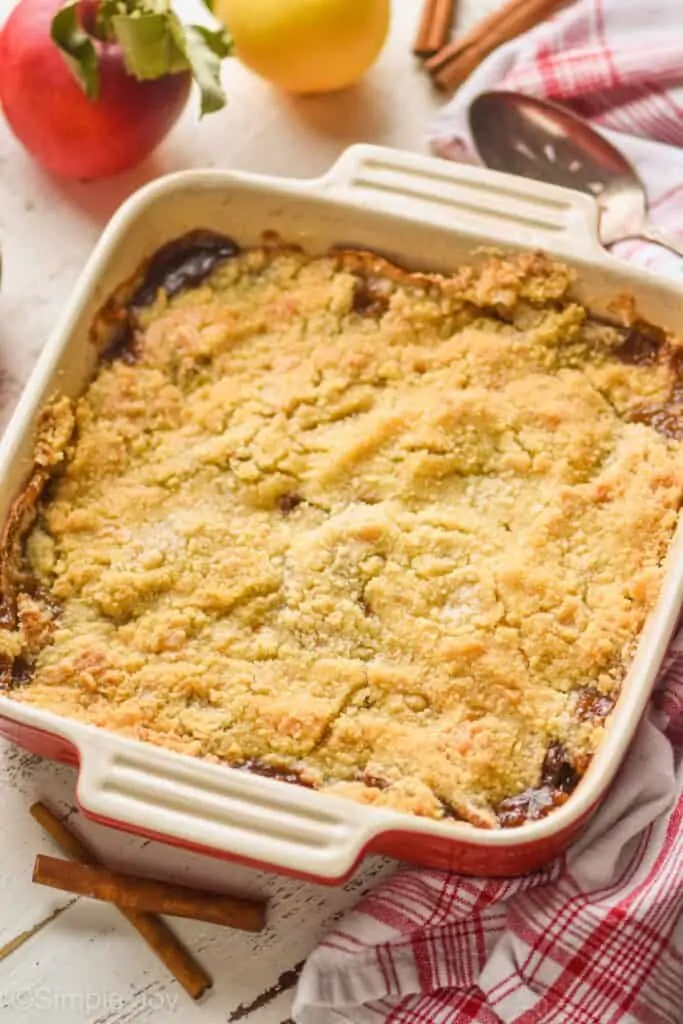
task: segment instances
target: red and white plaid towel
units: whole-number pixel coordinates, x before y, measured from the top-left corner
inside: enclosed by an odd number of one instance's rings
[[[496,51],[467,81],[433,124],[430,143],[436,154],[458,161],[476,161],[468,126],[468,109],[473,98],[487,89],[506,88],[564,103],[589,120],[632,160],[647,188],[652,220],[661,228],[683,237],[683,148],[683,105],[683,0],[580,0],[545,24]],[[629,241],[612,248],[614,253],[660,273],[683,273],[683,261],[655,245]]]
[[[674,643],[652,705],[605,805],[565,858],[541,872],[514,881],[475,879],[405,867],[364,900],[312,953],[301,976],[294,1012],[297,1024],[469,1024],[617,1024],[681,1024],[683,1020],[683,629]],[[653,218],[663,228],[683,231],[683,152],[673,147],[683,144],[683,0],[581,0],[551,21],[493,54],[442,112],[434,131],[433,149],[454,159],[472,158],[466,116],[469,101],[484,89],[503,86],[567,102],[606,132],[636,163],[648,187]],[[682,261],[654,246],[629,242],[619,246],[619,254],[664,273],[683,273]]]

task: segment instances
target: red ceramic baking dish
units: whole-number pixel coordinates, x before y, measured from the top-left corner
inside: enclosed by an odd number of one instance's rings
[[[187,172],[161,179],[138,192],[116,214],[102,236],[28,384],[0,447],[0,514],[4,519],[31,469],[35,419],[46,398],[57,390],[77,396],[94,370],[96,353],[89,339],[90,324],[104,302],[160,245],[207,224],[246,246],[259,245],[266,230],[317,254],[339,245],[378,251],[410,269],[451,270],[481,245],[517,249],[541,249],[568,262],[577,271],[577,298],[597,313],[606,313],[611,300],[625,292],[634,298],[642,318],[683,335],[683,296],[680,285],[623,265],[600,248],[597,238],[597,210],[593,200],[580,194],[471,167],[458,166],[427,157],[360,145],[347,151],[329,174],[315,181],[286,180],[228,172]],[[365,853],[381,853],[423,865],[476,874],[513,875],[532,870],[564,850],[604,798],[641,717],[677,619],[683,591],[683,529],[679,525],[670,548],[664,585],[654,612],[649,616],[615,710],[607,721],[604,740],[575,793],[547,817],[512,829],[487,830],[454,820],[437,821],[363,805],[273,779],[194,759],[118,736],[0,696],[0,733],[37,754],[78,765],[77,798],[85,814],[106,824],[216,855],[319,881],[337,884],[348,876]]]

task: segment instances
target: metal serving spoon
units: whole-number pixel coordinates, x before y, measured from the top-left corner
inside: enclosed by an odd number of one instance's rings
[[[603,245],[608,246],[624,239],[641,238],[658,244],[683,257],[683,243],[657,229],[648,218],[646,191],[635,170],[622,154],[580,117],[560,105],[514,92],[490,91],[482,94],[471,103],[469,115],[472,135],[482,161],[491,168],[571,188],[591,194],[596,198],[600,212],[600,237]]]

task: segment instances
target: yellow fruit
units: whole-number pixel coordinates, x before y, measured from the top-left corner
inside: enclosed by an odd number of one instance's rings
[[[295,93],[317,93],[341,89],[358,81],[378,56],[386,38],[390,16],[390,0],[214,0],[213,11],[228,27],[234,39],[236,54],[251,69],[282,88]]]

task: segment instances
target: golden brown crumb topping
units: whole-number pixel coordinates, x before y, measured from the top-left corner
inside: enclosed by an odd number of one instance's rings
[[[14,668],[13,698],[187,753],[287,774],[330,792],[431,817],[456,816],[480,825],[517,824],[566,799],[596,747],[644,620],[659,592],[662,560],[674,529],[683,487],[683,455],[677,429],[657,432],[657,412],[677,420],[675,358],[659,336],[597,323],[569,296],[570,272],[542,256],[495,257],[446,277],[410,275],[368,254],[347,253],[314,259],[298,252],[259,250],[233,256],[202,283],[170,297],[162,290],[137,317],[134,357],[103,362],[87,392],[74,406],[64,398],[51,405],[39,444],[40,471],[54,475],[25,543],[25,575],[18,588],[16,628],[0,632],[0,653]]]

